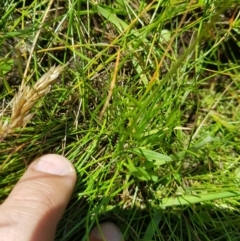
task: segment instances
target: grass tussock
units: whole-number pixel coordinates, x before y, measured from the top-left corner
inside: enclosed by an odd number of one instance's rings
[[[90,1],[14,1],[6,1],[0,9],[0,95],[1,111],[0,154],[0,200],[5,199],[30,162],[40,155],[51,152],[64,155],[72,161],[78,173],[78,181],[73,195],[63,219],[58,226],[56,240],[86,240],[90,229],[97,223],[104,221],[114,221],[124,233],[125,240],[203,240],[239,240],[240,219],[239,200],[239,181],[240,173],[239,154],[240,139],[238,130],[240,125],[239,83],[240,18],[238,2],[232,1],[144,1],[140,0]]]

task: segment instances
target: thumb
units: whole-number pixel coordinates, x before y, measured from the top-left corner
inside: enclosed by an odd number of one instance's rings
[[[12,241],[16,240],[21,241],[53,241],[57,224],[61,218],[63,214],[72,193],[76,180],[76,173],[71,163],[65,158],[61,156],[53,154],[49,154],[41,157],[32,163],[18,183],[16,185],[4,203],[0,207],[0,241]]]

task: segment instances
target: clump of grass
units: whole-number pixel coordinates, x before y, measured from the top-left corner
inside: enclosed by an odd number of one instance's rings
[[[29,5],[17,5],[16,16],[14,11],[16,7],[13,3],[5,6],[5,13],[0,21],[1,27],[0,44],[5,46],[10,38],[13,48],[0,57],[7,67],[0,72],[4,74],[1,96],[2,104],[19,87],[7,77],[18,67],[19,80],[24,77],[23,68],[29,65],[35,74],[32,79],[32,88],[28,87],[27,95],[31,91],[35,101],[41,96],[43,101],[32,118],[24,128],[12,130],[0,144],[1,184],[0,198],[3,200],[24,171],[26,165],[36,157],[44,153],[53,152],[65,155],[73,162],[78,173],[78,181],[72,198],[64,217],[57,230],[57,240],[87,240],[87,235],[94,224],[104,221],[113,221],[119,225],[124,234],[126,240],[239,240],[239,147],[240,141],[238,132],[240,115],[239,100],[239,58],[233,53],[239,51],[239,16],[234,1],[195,2],[183,1],[114,1],[110,4],[106,1],[75,1],[69,2],[59,1],[54,5],[36,0]],[[7,126],[16,126],[24,125],[30,116],[34,100],[17,93],[11,105],[21,103],[20,108],[9,115]],[[55,64],[64,66],[70,61],[61,82],[53,86],[50,92],[45,97],[46,86],[37,84],[39,69],[50,69]],[[20,41],[28,50],[23,57],[14,55],[14,66],[10,65],[9,58]],[[22,112],[26,116],[13,123],[10,118],[18,119]],[[31,15],[32,22],[28,22]]]

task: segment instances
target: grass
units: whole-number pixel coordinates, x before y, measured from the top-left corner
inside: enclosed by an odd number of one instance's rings
[[[65,215],[58,227],[56,240],[87,240],[87,235],[93,226],[104,221],[114,221],[123,232],[126,240],[232,240],[239,240],[240,221],[239,182],[240,173],[239,158],[240,136],[239,74],[240,22],[237,2],[231,1],[151,1],[134,0],[96,1],[13,1],[7,0],[0,9],[0,43],[2,51],[0,55],[1,116],[0,169],[0,200],[5,199],[30,162],[42,154],[52,152],[64,155],[74,163],[78,174],[78,181]],[[13,116],[15,101],[22,89],[27,89],[35,94],[34,101],[26,111],[29,118],[23,119],[9,130]],[[65,67],[58,78],[46,83],[46,87],[37,98],[34,91],[39,81],[48,75],[54,65]]]

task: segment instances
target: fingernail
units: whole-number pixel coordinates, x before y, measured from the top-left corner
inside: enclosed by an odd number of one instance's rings
[[[62,156],[54,154],[49,154],[41,157],[35,162],[31,165],[32,168],[38,171],[55,175],[63,176],[66,175],[71,172],[75,171],[73,166],[70,162],[69,160]]]
[[[123,241],[123,236],[120,230],[115,224],[110,222],[108,222],[100,224],[99,229],[98,227],[94,227],[91,231],[89,237],[90,241]]]

